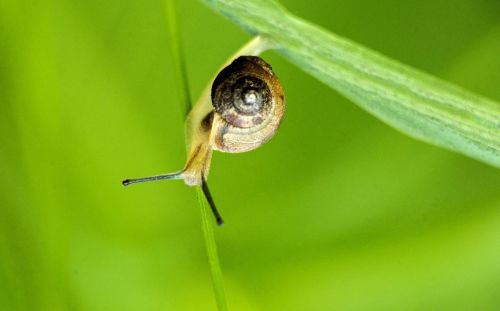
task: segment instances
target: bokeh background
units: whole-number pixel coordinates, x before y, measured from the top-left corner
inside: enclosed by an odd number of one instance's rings
[[[182,109],[174,77],[163,1],[97,0],[50,0],[32,1],[2,0],[0,10],[0,310],[216,310],[213,295],[195,191],[179,181],[145,184],[123,189],[120,179],[179,170],[185,161]],[[385,125],[272,52],[262,56],[271,63],[285,86],[288,106],[282,127],[272,142],[249,154],[215,154],[210,179],[211,190],[227,224],[216,233],[230,310],[500,310],[500,171],[477,161],[413,140]],[[411,1],[383,0],[283,0],[284,5],[297,15],[404,62],[489,97],[500,101],[500,2],[496,0],[433,0]],[[177,7],[192,96],[196,97],[224,60],[251,38],[240,29],[196,0],[182,0]]]

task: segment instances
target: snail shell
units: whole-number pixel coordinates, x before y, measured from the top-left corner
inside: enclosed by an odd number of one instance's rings
[[[211,93],[212,102],[215,112],[212,117],[212,129],[210,135],[210,145],[215,150],[233,153],[243,152],[252,150],[267,142],[275,133],[279,126],[284,113],[285,104],[283,88],[277,77],[273,72],[271,66],[259,57],[253,56],[240,56],[218,74],[213,83]]]

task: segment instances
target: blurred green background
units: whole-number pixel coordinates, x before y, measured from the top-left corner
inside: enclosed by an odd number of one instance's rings
[[[195,191],[178,181],[122,187],[120,179],[179,170],[185,163],[182,111],[174,77],[163,1],[83,1],[61,0],[31,1],[4,0],[0,2],[0,263],[0,310],[215,310]],[[465,157],[410,139],[377,120],[272,52],[263,54],[282,80],[287,94],[287,113],[278,135],[266,146],[246,154],[215,154],[210,177],[211,190],[227,224],[216,231],[230,310],[500,310],[500,171]],[[496,100],[500,100],[500,2],[496,0],[433,0],[411,1],[326,0],[318,1],[284,0],[283,4],[297,15],[404,62]],[[249,39],[249,35],[196,0],[178,2],[178,14],[193,99],[225,60]]]

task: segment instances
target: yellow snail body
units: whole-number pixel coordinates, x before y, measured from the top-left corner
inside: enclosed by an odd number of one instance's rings
[[[189,122],[194,119],[198,122],[190,125],[194,128],[189,129],[191,138],[188,160],[183,171],[185,183],[189,185],[200,185],[203,178],[207,178],[212,150],[233,153],[245,152],[255,149],[268,141],[275,133],[279,126],[284,113],[284,92],[279,80],[273,72],[270,65],[257,56],[240,56],[221,71],[215,79],[211,89],[212,108],[208,111],[203,111],[204,116],[200,118],[200,111],[194,109],[188,117]]]
[[[237,153],[249,151],[259,147],[271,139],[277,130],[283,117],[285,107],[284,92],[280,82],[272,70],[271,66],[258,56],[239,56],[227,66],[222,69],[214,80],[212,86],[207,88],[189,114],[186,120],[186,133],[188,149],[188,156],[184,169],[180,172],[136,179],[123,180],[124,185],[146,181],[168,179],[183,179],[186,184],[190,186],[200,185],[203,190],[219,224],[222,224],[222,219],[216,209],[210,194],[206,181],[208,174],[213,150],[232,153]],[[267,48],[267,43],[258,37],[242,49],[243,52],[248,51],[255,55]]]

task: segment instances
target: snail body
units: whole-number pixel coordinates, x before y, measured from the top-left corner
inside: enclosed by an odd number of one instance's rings
[[[275,134],[280,124],[284,114],[285,106],[283,87],[269,64],[259,57],[255,56],[240,56],[220,72],[215,79],[210,90],[211,106],[196,105],[188,117],[187,132],[190,142],[188,161],[183,171],[185,183],[189,185],[200,185],[203,178],[207,178],[212,150],[231,153],[240,153],[255,149],[269,141]]]

